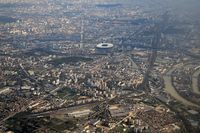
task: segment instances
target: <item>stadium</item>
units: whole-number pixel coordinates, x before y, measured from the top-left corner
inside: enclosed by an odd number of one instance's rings
[[[104,54],[112,52],[112,50],[114,46],[113,44],[109,43],[101,43],[96,45],[96,49],[97,53],[101,53]]]

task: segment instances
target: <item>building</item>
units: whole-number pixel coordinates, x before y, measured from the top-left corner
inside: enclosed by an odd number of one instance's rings
[[[109,43],[99,43],[101,44],[97,44],[96,47],[96,52],[100,54],[104,54],[111,53],[114,46],[113,44]]]

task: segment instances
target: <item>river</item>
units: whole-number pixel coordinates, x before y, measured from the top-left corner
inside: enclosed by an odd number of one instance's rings
[[[198,76],[200,73],[200,69],[197,69],[193,75],[192,78],[192,86],[194,93],[199,94],[200,94],[200,92],[198,84]]]
[[[170,70],[163,78],[164,78],[165,88],[166,92],[168,93],[177,100],[181,102],[185,105],[189,106],[200,107],[200,106],[196,104],[191,102],[180,95],[173,86],[172,83],[172,78],[171,76],[172,72],[177,68],[174,68]]]

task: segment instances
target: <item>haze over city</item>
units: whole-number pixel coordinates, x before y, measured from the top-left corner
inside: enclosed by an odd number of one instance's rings
[[[155,0],[0,0],[0,133],[200,133],[200,16],[200,0]]]

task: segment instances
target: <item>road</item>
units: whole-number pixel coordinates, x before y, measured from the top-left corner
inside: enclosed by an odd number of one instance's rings
[[[161,41],[161,34],[162,28],[160,26],[156,26],[155,28],[154,26],[154,29],[156,33],[153,39],[151,46],[153,48],[152,51],[151,55],[149,57],[148,65],[147,70],[144,75],[144,79],[142,84],[142,88],[143,88],[147,91],[145,92],[149,92],[151,91],[149,87],[149,80],[150,74],[154,66],[155,60],[156,62],[157,54],[157,48]]]
[[[131,117],[135,117],[137,113],[138,112],[132,111],[128,113],[130,114],[128,115],[118,122],[111,127],[110,127],[109,131],[113,129],[117,126],[119,125],[127,119]]]

